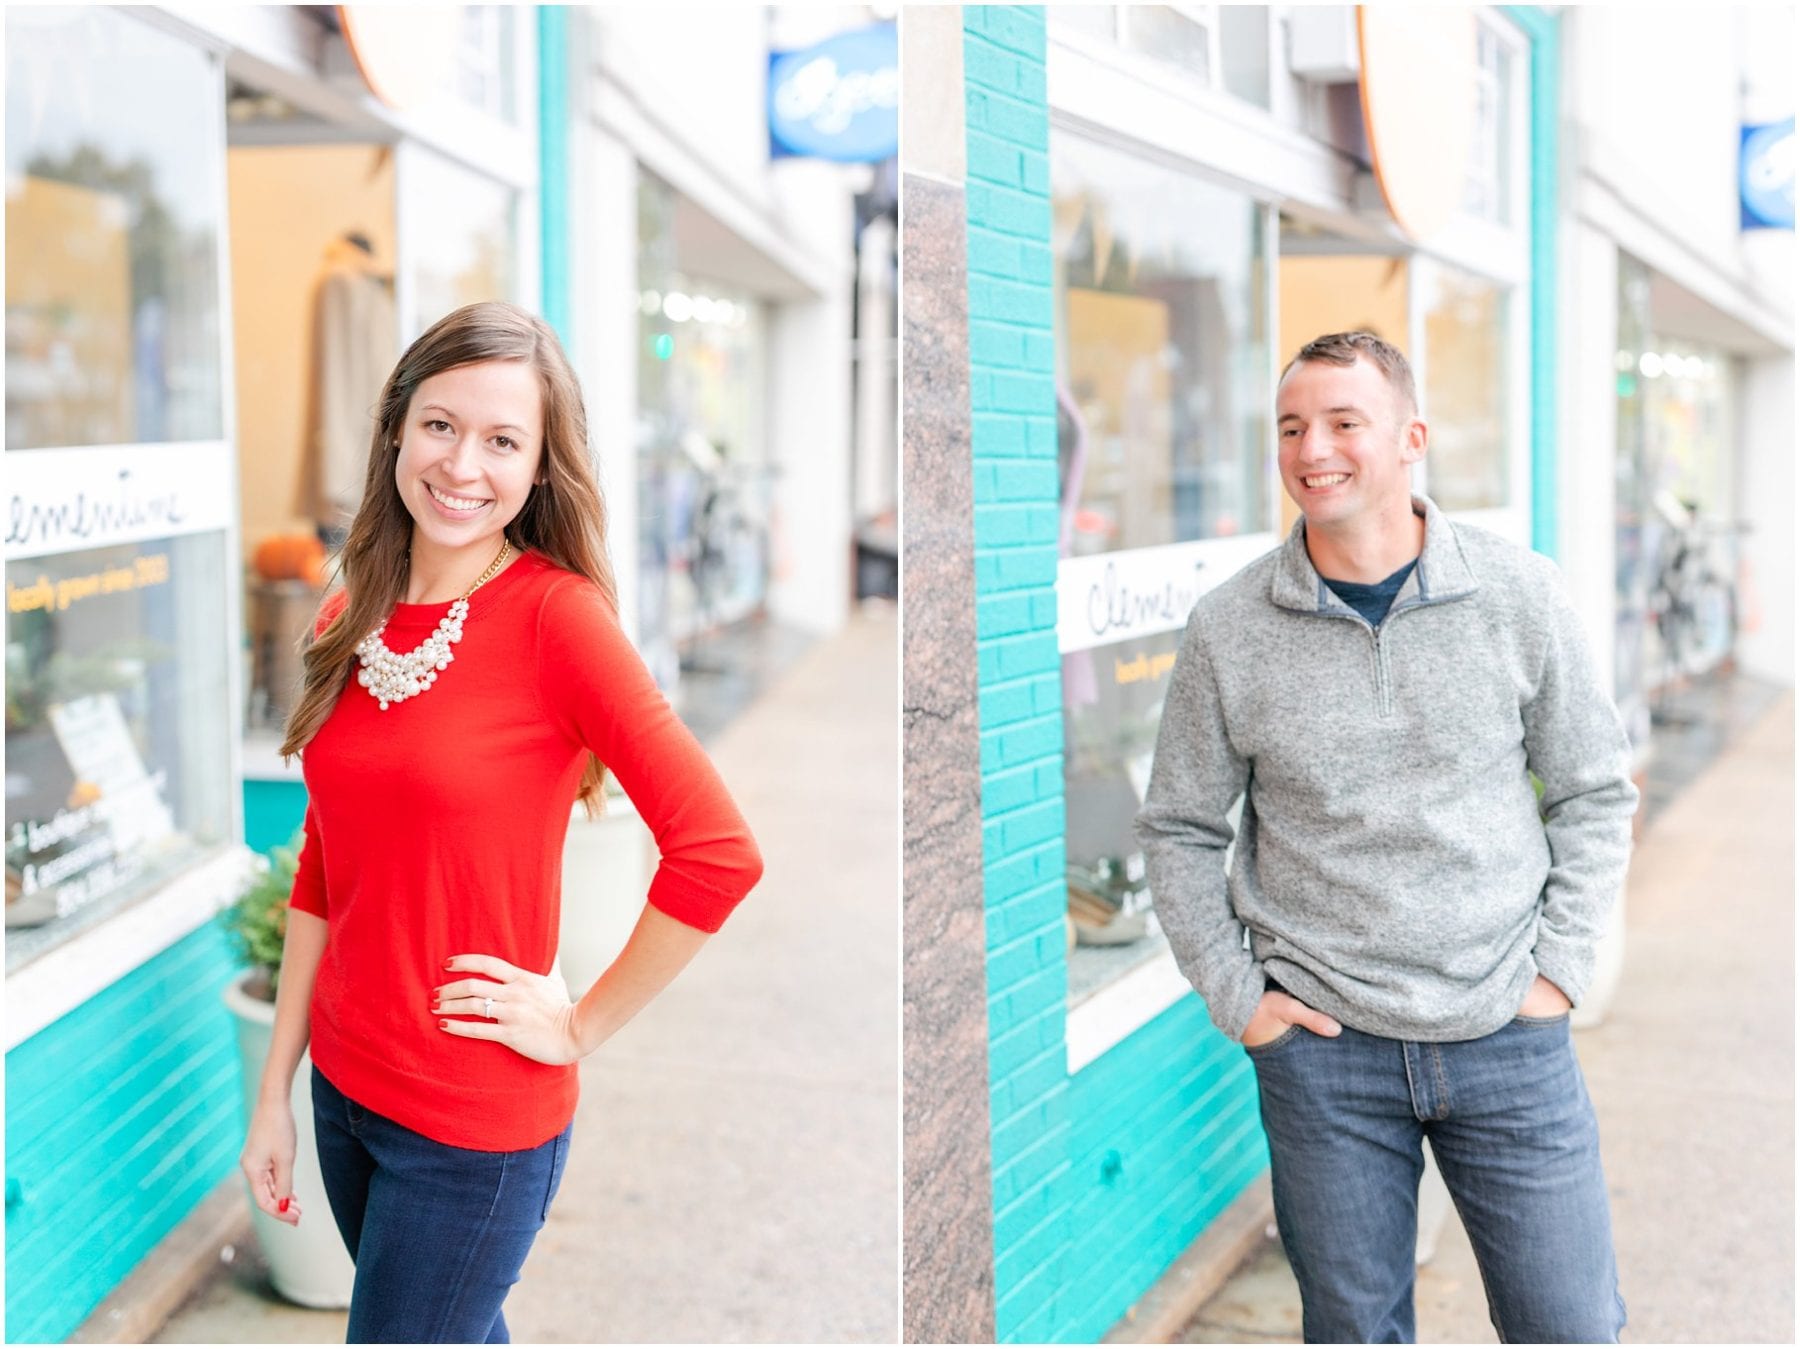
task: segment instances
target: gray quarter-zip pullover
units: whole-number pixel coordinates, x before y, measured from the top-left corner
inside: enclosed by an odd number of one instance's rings
[[[1599,683],[1555,564],[1479,528],[1449,522],[1427,498],[1413,497],[1427,528],[1420,559],[1377,630],[1329,590],[1308,558],[1302,518],[1284,543],[1201,598],[1191,613],[1164,705],[1150,785],[1137,822],[1157,914],[1179,964],[1223,1033],[1240,1041],[1270,976],[1302,1001],[1366,1033],[1426,1042],[1478,1038],[1510,1021],[1540,971],[1578,1005],[1592,976],[1596,939],[1624,881],[1637,793],[1629,778],[1629,744],[1611,699]],[[1226,812],[1245,795],[1229,878],[1223,860],[1234,836]],[[1545,783],[1542,819],[1527,770]]]

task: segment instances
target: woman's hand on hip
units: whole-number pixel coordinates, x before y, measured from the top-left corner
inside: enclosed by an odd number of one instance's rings
[[[290,1190],[297,1147],[296,1128],[291,1107],[283,1102],[257,1104],[252,1114],[239,1164],[248,1181],[253,1201],[266,1214],[292,1226],[298,1226],[301,1216],[301,1206]]]
[[[452,957],[446,964],[447,983],[433,989],[433,1013],[479,1018],[467,1021],[440,1020],[441,1033],[495,1041],[534,1061],[554,1065],[575,1062],[584,1056],[575,1031],[575,1010],[563,981],[555,975],[541,975],[519,968],[493,955],[465,954]]]

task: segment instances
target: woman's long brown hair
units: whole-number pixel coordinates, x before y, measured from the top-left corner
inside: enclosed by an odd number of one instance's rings
[[[457,366],[496,360],[529,362],[542,384],[544,431],[540,478],[504,532],[516,550],[533,549],[559,567],[591,579],[617,611],[616,587],[605,547],[606,515],[588,442],[585,411],[578,384],[554,331],[540,319],[515,305],[483,301],[460,308],[437,322],[406,349],[381,392],[361,504],[349,529],[329,590],[341,580],[349,597],[341,613],[303,651],[304,676],[301,694],[287,722],[280,752],[284,758],[300,752],[331,713],[351,675],[356,645],[391,613],[406,591],[413,520],[395,484],[394,447],[418,386],[427,378]],[[605,769],[591,754],[577,794],[591,818],[600,813]]]

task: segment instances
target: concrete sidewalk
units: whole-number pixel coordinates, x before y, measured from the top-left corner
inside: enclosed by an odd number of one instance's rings
[[[1789,691],[1658,816],[1636,848],[1628,885],[1626,970],[1605,1025],[1576,1034],[1577,1052],[1597,1111],[1612,1207],[1621,1289],[1629,1314],[1623,1342],[1792,1343],[1794,1332],[1794,825],[1793,694]],[[1300,1342],[1298,1290],[1276,1240],[1264,1244],[1177,1337],[1186,1342]],[[1482,1283],[1466,1234],[1452,1215],[1433,1260],[1418,1272],[1417,1336],[1420,1343],[1495,1343]]]
[[[708,747],[765,853],[764,881],[671,990],[582,1066],[582,1092],[563,1186],[505,1310],[515,1342],[896,1341],[898,1334],[899,754],[896,615],[890,606],[859,611],[843,632],[816,645]],[[156,1343],[343,1342],[346,1315],[294,1308],[273,1295],[253,1242],[247,1241],[153,1338]],[[308,1207],[309,1221],[332,1221],[322,1196]]]

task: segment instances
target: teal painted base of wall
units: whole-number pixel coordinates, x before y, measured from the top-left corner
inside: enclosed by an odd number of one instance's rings
[[[63,1341],[153,1248],[235,1169],[246,1128],[235,1027],[220,992],[238,972],[221,926],[212,921],[6,1054],[6,1330],[8,1343]]]
[[[1186,998],[1073,1078],[1070,1103],[1073,1186],[1070,1273],[1057,1304],[1056,1340],[1096,1342],[1269,1164],[1253,1065],[1241,1048],[1214,1029],[1200,998]]]

